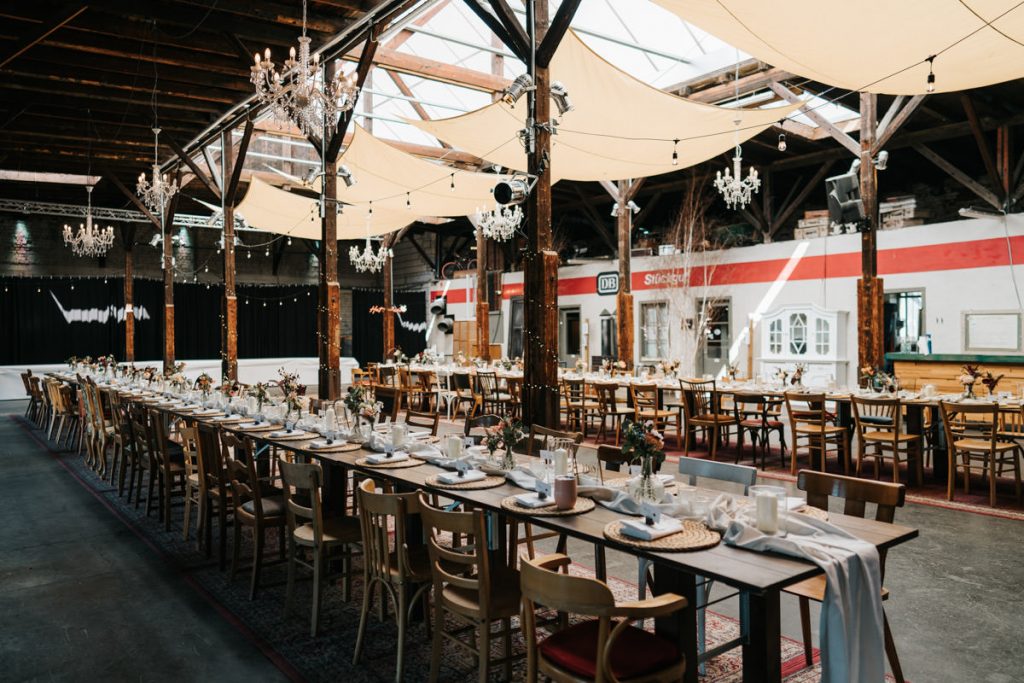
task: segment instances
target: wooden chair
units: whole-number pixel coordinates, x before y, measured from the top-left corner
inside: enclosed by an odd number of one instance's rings
[[[226,556],[228,515],[233,514],[232,499],[226,465],[231,448],[234,444],[226,441],[222,442],[220,428],[214,424],[199,422],[197,426],[198,433],[197,447],[199,452],[200,484],[199,527],[201,531],[202,544],[208,557],[212,552],[212,528],[213,514],[217,513],[218,525],[218,564],[222,571],[226,566]],[[239,449],[243,447],[232,434],[222,432],[237,442]]]
[[[947,498],[953,501],[957,469],[963,473],[965,495],[970,492],[970,476],[973,471],[988,477],[990,506],[996,505],[996,481],[998,474],[1007,466],[1014,472],[1017,502],[1021,501],[1020,446],[1014,441],[999,440],[999,409],[997,403],[973,405],[940,401],[939,407],[945,429],[948,451]]]
[[[464,427],[464,435],[473,438],[477,444],[481,443],[483,439],[483,431],[487,428],[496,426],[501,423],[502,418],[497,415],[482,415],[475,417],[467,417]]]
[[[786,446],[784,423],[770,412],[775,400],[761,394],[752,394],[738,393],[733,395],[733,411],[738,440],[736,463],[742,459],[745,434],[749,433],[751,438],[752,458],[756,465],[758,446],[760,442],[761,462],[761,470],[766,469],[766,458],[771,449],[770,442],[771,434],[777,431],[780,441],[780,466],[784,467]]]
[[[574,454],[576,448],[583,442],[584,437],[583,432],[552,429],[533,424],[530,428],[527,437],[514,449],[529,456],[539,456],[539,450],[549,450],[555,440],[567,440],[571,442],[570,455]]]
[[[148,473],[149,485],[149,495],[152,496],[153,486],[155,475],[150,466],[154,458],[150,453],[151,448],[148,410],[140,403],[131,403],[128,411],[130,432],[132,440],[132,447],[129,453],[129,462],[128,503],[132,503],[132,491],[135,490],[135,508],[137,509],[141,501],[144,473]],[[151,507],[147,499],[147,515]]]
[[[809,466],[814,467],[815,452],[820,456],[820,471],[825,472],[829,445],[835,446],[835,451],[841,459],[844,473],[849,474],[849,432],[845,427],[831,424],[833,417],[826,409],[824,394],[784,392],[786,409],[789,416],[792,446],[791,455],[791,474],[795,475],[797,471],[797,462],[802,444],[807,450]]]
[[[845,476],[828,474],[809,470],[801,470],[798,477],[797,488],[806,492],[809,505],[822,510],[829,510],[829,496],[844,499],[843,515],[865,518],[867,502],[876,505],[875,521],[893,523],[896,508],[903,506],[905,501],[905,488],[904,484],[876,482]],[[823,573],[812,578],[787,587],[784,591],[799,597],[802,630],[805,654],[805,663],[810,667],[813,663],[813,654],[809,604],[812,600],[821,603],[824,599],[827,582]],[[887,617],[883,608],[883,624],[886,655],[895,680],[899,683],[905,681]],[[886,548],[879,548],[880,571],[884,582]],[[889,600],[889,591],[882,587],[882,601]]]
[[[511,679],[512,653],[511,640],[512,618],[520,612],[520,578],[517,570],[501,565],[493,565],[487,549],[487,526],[483,511],[448,512],[433,508],[425,495],[420,494],[420,512],[426,532],[433,584],[434,622],[429,682],[434,683],[438,680],[445,640],[476,655],[479,662],[479,682],[487,683],[491,664],[503,664],[505,679]],[[444,627],[448,617],[469,627],[471,638],[468,642],[458,637],[464,629],[449,631]],[[504,645],[504,657],[491,662],[491,637],[501,637]],[[502,623],[499,631],[492,633],[491,624],[495,621]]]
[[[485,413],[504,415],[508,413],[508,407],[510,399],[509,394],[504,394],[499,391],[496,373],[490,370],[477,370],[476,379],[480,406]]]
[[[147,514],[150,508],[150,501],[153,496],[153,483],[156,482],[159,490],[160,518],[164,523],[166,532],[171,530],[171,513],[172,499],[176,496],[185,496],[185,476],[184,455],[181,445],[170,441],[168,434],[168,426],[164,414],[150,407],[148,425],[150,439],[150,493],[147,502]]]
[[[181,439],[185,472],[185,488],[182,538],[187,541],[190,531],[192,507],[196,506],[197,544],[201,536],[201,526],[198,511],[202,504],[202,475],[201,454],[198,447],[198,435],[196,427],[182,427],[179,431]]]
[[[419,412],[410,409],[406,410],[405,423],[411,427],[427,428],[432,436],[436,436],[438,431],[440,415],[438,413],[424,412]]]
[[[32,396],[30,404],[33,409],[31,415],[36,426],[41,428],[44,423],[45,417],[45,404],[43,395],[42,382],[38,376],[30,375],[29,380]]]
[[[654,424],[654,428],[665,435],[667,426],[674,425],[677,439],[677,446],[682,447],[682,426],[679,421],[678,413],[664,408],[661,404],[659,387],[655,384],[631,384],[629,389],[634,409],[634,420],[641,423],[650,421]]]
[[[340,555],[342,562],[342,584],[343,600],[348,601],[351,591],[351,547],[360,541],[360,524],[357,518],[346,516],[324,518],[321,489],[323,482],[323,473],[319,464],[290,463],[282,460],[279,464],[287,513],[288,545],[288,573],[285,609],[287,614],[293,601],[296,567],[300,565],[313,571],[313,594],[310,635],[315,637],[318,630],[323,585],[325,581],[328,559]],[[308,549],[312,555],[311,562],[305,562],[299,555],[301,549]]]
[[[615,431],[615,446],[619,445],[621,440],[621,429],[623,421],[626,417],[634,416],[635,411],[627,406],[619,402],[617,398],[618,385],[610,382],[595,382],[590,385],[595,389],[597,400],[596,416],[599,421],[599,426],[596,438],[599,442],[607,439],[608,422],[610,419]]]
[[[589,419],[596,418],[599,405],[596,400],[588,395],[586,381],[582,378],[563,378],[562,385],[563,408],[566,416],[565,424],[568,429],[582,432],[586,436]]]
[[[509,396],[507,407],[510,416],[519,419],[522,413],[522,395],[523,377],[507,377],[505,380]]]
[[[908,465],[914,464],[917,484],[923,483],[923,452],[921,435],[904,433],[901,428],[903,412],[900,400],[896,398],[888,399],[878,399],[852,396],[852,406],[858,440],[856,475],[861,476],[863,460],[868,457],[874,458],[876,480],[880,475],[880,461],[891,460],[893,465],[893,481],[899,483],[901,456],[905,454]],[[868,448],[874,449],[869,453]]]
[[[29,369],[21,375],[28,402],[24,414],[24,418],[35,421],[35,416],[40,406],[40,402],[33,388],[32,377],[33,377],[31,369]]]
[[[597,453],[597,459],[603,468],[599,470],[599,478],[602,483],[604,482],[603,470],[620,471],[623,465],[628,467],[632,459],[632,455],[625,453],[618,446],[605,445],[603,444],[598,446]]]
[[[365,479],[358,487],[358,508],[362,535],[364,588],[360,622],[352,663],[358,664],[375,589],[379,588],[382,611],[385,601],[389,598],[395,613],[398,629],[397,658],[395,680],[399,683],[404,679],[404,654],[407,626],[417,601],[421,599],[424,613],[429,615],[429,593],[432,583],[432,577],[428,552],[425,546],[410,547],[407,525],[410,516],[419,516],[419,501],[417,493],[396,494],[379,490],[372,479]]]
[[[685,656],[674,643],[633,625],[634,621],[668,616],[687,607],[686,598],[670,593],[637,602],[617,602],[609,587],[599,580],[562,573],[572,561],[563,554],[554,554],[524,562],[521,569],[522,622],[527,651],[526,681],[533,683],[538,680],[538,672],[557,682],[595,681],[602,682],[635,681],[649,683],[681,681],[685,670]],[[537,606],[568,614],[591,617],[555,632],[542,639],[538,637]]]
[[[286,519],[283,496],[264,483],[256,474],[255,449],[250,439],[245,439],[243,448],[235,451],[235,458],[226,463],[231,490],[234,515],[233,534],[233,547],[230,577],[234,581],[240,562],[242,527],[250,528],[253,538],[253,553],[249,599],[254,600],[258,587],[263,561],[264,547],[267,529],[277,529],[279,541],[279,554],[284,557],[284,530]]]
[[[692,380],[680,380],[685,428],[685,436],[684,455],[689,456],[692,435],[698,428],[703,430],[707,436],[705,441],[708,446],[710,460],[715,460],[719,442],[727,436],[728,428],[734,424],[733,415],[722,412],[720,405],[720,396],[716,390],[715,380],[700,381]]]
[[[474,416],[482,407],[479,401],[479,395],[473,390],[472,383],[472,376],[467,372],[453,372],[449,379],[450,385],[454,394],[451,400],[455,405],[455,410],[453,415],[458,415],[461,410],[468,418]]]

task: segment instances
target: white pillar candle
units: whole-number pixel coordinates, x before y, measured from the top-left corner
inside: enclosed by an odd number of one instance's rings
[[[337,430],[338,426],[336,413],[333,407],[328,407],[325,412],[324,420],[326,428],[332,431]]]
[[[463,445],[463,441],[462,437],[456,435],[448,436],[447,445],[447,454],[449,458],[455,459],[462,456]]]
[[[564,476],[568,474],[568,453],[566,449],[561,448],[554,451],[554,467],[556,476]]]
[[[391,438],[392,444],[395,448],[399,448],[404,445],[406,433],[406,426],[403,424],[391,424]]]
[[[777,496],[769,493],[762,493],[755,496],[756,504],[756,523],[759,530],[767,534],[776,534],[779,529],[779,518],[778,509],[779,501]]]
[[[247,406],[250,413],[255,413],[258,409],[258,402],[255,396],[249,396],[248,399]]]

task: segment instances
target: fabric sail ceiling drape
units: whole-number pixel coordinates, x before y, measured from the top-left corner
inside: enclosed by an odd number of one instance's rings
[[[646,84],[605,61],[570,31],[559,46],[551,65],[551,78],[563,83],[575,108],[559,117],[558,133],[552,137],[552,177],[584,181],[612,180],[644,177],[675,171],[707,160],[754,136],[788,115],[800,105],[787,105],[765,109],[734,109],[689,101]],[[407,120],[411,124],[451,145],[505,167],[526,171],[526,154],[517,134],[524,126],[527,102],[523,97],[514,106],[499,101],[472,112],[447,119]],[[673,164],[673,150],[678,156]]]
[[[860,0],[856,3],[833,0],[787,0],[783,3],[760,0],[652,0],[663,8],[743,51],[791,73],[845,89],[895,95],[914,95],[927,93],[928,57],[934,55],[935,92],[946,92],[964,90],[1024,77],[1024,8],[1018,0]]]

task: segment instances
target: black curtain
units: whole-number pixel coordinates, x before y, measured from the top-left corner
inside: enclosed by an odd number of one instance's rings
[[[383,290],[354,290],[352,299],[353,303],[353,328],[352,353],[361,366],[368,362],[380,362],[383,357],[383,322],[380,314],[369,314],[369,309],[373,306],[384,306]],[[426,348],[425,331],[422,326],[426,321],[426,295],[422,292],[395,292],[393,296],[394,305],[407,306],[407,311],[400,318],[415,329],[408,329],[395,317],[395,343],[406,355],[411,356]]]
[[[94,279],[14,278],[2,281],[3,295],[0,299],[0,317],[7,326],[0,338],[0,365],[60,363],[72,356],[113,354],[118,360],[124,360],[123,278]],[[238,287],[239,358],[316,356],[316,286],[247,286]],[[175,288],[175,357],[181,359],[215,359],[221,355],[221,285],[176,283]],[[163,281],[136,279],[134,283],[135,357],[141,361],[159,360],[163,354]]]

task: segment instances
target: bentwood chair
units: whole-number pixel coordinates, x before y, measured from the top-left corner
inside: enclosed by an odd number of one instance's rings
[[[672,641],[633,625],[634,621],[671,615],[687,607],[686,598],[670,593],[637,602],[617,602],[610,588],[599,580],[566,574],[571,561],[565,554],[554,554],[524,562],[521,571],[522,612],[521,619],[527,651],[526,682],[535,683],[539,674],[558,682],[594,681],[598,682],[641,681],[648,683],[667,683],[681,680],[686,667],[685,656]],[[561,613],[589,617],[541,638],[538,632],[537,611],[539,606]]]
[[[28,379],[32,398],[30,402],[31,412],[31,418],[37,427],[42,427],[45,416],[45,405],[43,395],[41,378],[30,374]]]
[[[511,679],[512,659],[512,618],[520,612],[520,579],[518,570],[493,562],[487,550],[487,526],[483,511],[448,512],[432,507],[424,494],[420,494],[420,511],[427,537],[433,583],[434,624],[429,682],[434,683],[438,680],[445,641],[474,654],[479,660],[478,680],[482,683],[488,682],[491,664],[503,664],[505,679]],[[504,654],[500,659],[491,661],[491,637],[502,637]],[[470,640],[464,640],[458,636],[467,629],[460,628],[449,632],[445,627],[449,619],[469,628]],[[501,625],[498,631],[491,631],[491,624],[497,620]]]
[[[1015,477],[1015,489],[1017,501],[1021,501],[1020,446],[1013,440],[1001,440],[999,434],[999,406],[995,403],[979,404],[952,403],[940,400],[939,405],[946,436],[948,451],[947,499],[953,500],[957,471],[963,472],[964,494],[970,494],[970,477],[973,472],[979,472],[988,478],[990,506],[996,505],[996,481],[999,473],[1009,466]]]
[[[609,419],[615,434],[615,446],[619,445],[621,438],[621,430],[624,418],[634,416],[634,410],[619,402],[617,396],[618,384],[610,382],[595,382],[590,385],[595,389],[597,400],[597,407],[596,416],[599,421],[598,431],[596,437],[597,441],[607,441],[609,425]]]
[[[893,468],[893,482],[899,483],[901,462],[906,461],[908,465],[908,480],[910,467],[914,465],[917,484],[923,483],[923,468],[922,437],[918,434],[910,434],[902,432],[902,420],[903,412],[900,400],[896,398],[886,398],[878,399],[853,396],[852,407],[858,439],[856,475],[861,476],[863,460],[869,457],[873,458],[876,480],[880,475],[880,461],[891,460]]]
[[[582,432],[586,437],[588,424],[592,418],[595,418],[599,407],[597,401],[588,395],[587,388],[587,382],[582,378],[563,378],[562,383],[563,409],[566,417],[565,422],[567,428]]]
[[[761,469],[766,469],[766,459],[771,449],[770,441],[772,433],[778,433],[780,444],[780,466],[784,467],[786,446],[785,433],[785,424],[770,411],[777,400],[761,394],[736,393],[733,397],[733,408],[738,440],[736,463],[742,459],[745,436],[749,433],[751,440],[752,460],[756,466],[758,450],[760,447],[761,461]]]
[[[428,551],[425,546],[411,546],[407,526],[410,516],[419,516],[419,501],[417,493],[396,494],[378,489],[372,479],[366,479],[360,484],[357,492],[363,551],[363,570],[364,588],[359,628],[352,663],[358,665],[375,590],[380,589],[381,612],[389,599],[395,612],[398,629],[397,658],[395,680],[399,683],[404,680],[404,653],[407,627],[417,600],[421,600],[424,614],[429,614],[429,596],[432,580]]]
[[[485,415],[474,417],[467,417],[464,427],[464,435],[467,437],[472,437],[477,444],[481,443],[484,437],[485,429],[496,426],[501,423],[502,418],[497,415]]]
[[[689,456],[692,435],[700,428],[708,437],[704,440],[708,447],[710,460],[715,460],[719,443],[726,437],[729,427],[734,424],[733,415],[722,412],[720,404],[720,396],[716,390],[715,381],[679,380],[682,395],[682,405],[685,422],[684,455]]]
[[[199,452],[200,484],[199,524],[202,542],[207,558],[212,554],[212,534],[213,514],[216,513],[218,522],[218,564],[222,571],[226,566],[226,558],[228,515],[233,513],[229,479],[226,468],[227,456],[232,444],[221,442],[221,429],[213,424],[200,421],[197,425],[197,447]]]
[[[687,485],[698,486],[698,480],[711,480],[716,483],[732,484],[745,497],[756,482],[758,469],[750,466],[720,462],[683,456],[679,459],[678,470]],[[706,671],[705,662],[723,650],[720,644],[709,657],[706,653],[706,610],[714,580],[698,575],[695,580],[697,585],[697,604],[693,605],[697,612],[697,638],[699,673],[704,675]],[[648,586],[653,586],[653,577],[649,574],[650,561],[640,558],[638,569],[638,581],[639,599],[645,599]],[[740,602],[741,617],[745,611],[745,603]],[[741,624],[747,623],[745,619],[741,618]],[[740,644],[740,640],[734,642],[736,646]]]
[[[476,376],[480,406],[485,413],[504,415],[508,413],[510,396],[499,391],[497,376],[494,371],[478,370]]]
[[[423,428],[429,430],[431,436],[436,436],[438,431],[440,415],[438,413],[424,412],[420,412],[409,409],[406,412],[405,422],[410,427]]]
[[[288,545],[288,573],[285,609],[287,614],[293,601],[296,569],[299,564],[313,572],[313,595],[310,634],[313,638],[317,635],[322,597],[322,588],[326,580],[328,561],[340,555],[342,563],[342,599],[348,601],[351,591],[351,568],[352,547],[361,541],[360,524],[358,518],[347,516],[325,518],[322,501],[323,471],[319,464],[291,463],[282,460],[279,464],[282,479],[287,515]],[[312,554],[311,560],[307,563],[300,555],[307,550]]]
[[[468,418],[476,415],[477,410],[481,408],[478,402],[478,395],[473,391],[472,384],[472,377],[468,372],[456,371],[451,374],[449,379],[451,390],[454,392],[451,401],[456,406],[453,415],[458,415],[461,410]]]
[[[249,600],[255,599],[262,569],[266,531],[276,528],[279,541],[279,554],[283,559],[285,546],[283,533],[286,523],[284,497],[257,475],[255,447],[250,439],[244,439],[244,448],[235,450],[235,458],[227,463],[227,471],[230,483],[234,515],[232,559],[230,577],[234,581],[240,563],[242,532],[243,527],[250,529],[253,537],[253,554],[251,570]]]
[[[150,447],[150,495],[147,501],[147,514],[150,508],[150,501],[153,497],[153,483],[158,483],[160,508],[160,518],[164,523],[166,531],[170,531],[172,499],[176,496],[185,497],[185,479],[184,454],[181,445],[170,441],[168,431],[168,424],[165,417],[160,411],[150,408],[148,424]]]
[[[682,446],[682,436],[683,428],[677,412],[664,408],[661,404],[659,387],[655,384],[631,384],[629,388],[634,410],[634,421],[641,423],[651,421],[655,429],[665,435],[667,426],[674,425],[676,432],[677,446]]]
[[[129,426],[132,443],[128,461],[129,469],[128,495],[127,500],[130,505],[132,501],[133,488],[135,493],[135,509],[141,503],[144,474],[148,472],[150,498],[152,497],[153,485],[155,475],[152,471],[150,466],[152,460],[148,411],[142,403],[132,402],[128,408]],[[147,499],[146,513],[151,507]]]
[[[826,409],[826,396],[822,393],[816,394],[786,391],[784,395],[787,412],[789,416],[792,446],[791,453],[791,474],[795,475],[797,471],[797,463],[801,450],[806,449],[809,465],[813,467],[816,454],[819,459],[820,471],[825,472],[828,454],[833,451],[841,460],[844,473],[849,473],[849,433],[846,427],[831,424],[833,417]],[[829,446],[834,446],[833,450],[829,451]]]
[[[33,420],[39,405],[35,394],[33,390],[31,381],[32,373],[31,369],[28,370],[20,375],[25,389],[26,397],[28,401],[24,415],[25,419]]]
[[[183,516],[182,535],[183,540],[188,540],[192,519],[192,509],[194,504],[197,512],[197,544],[201,536],[201,521],[198,512],[202,505],[202,474],[201,454],[198,447],[198,436],[196,427],[180,427],[179,432],[183,454],[183,463],[185,470],[185,490]]]
[[[505,380],[509,396],[507,407],[510,416],[518,419],[522,414],[522,396],[523,376],[507,377]]]
[[[801,470],[798,477],[797,487],[807,493],[808,505],[827,511],[830,496],[844,500],[843,515],[864,518],[866,514],[866,503],[876,504],[875,521],[893,524],[896,509],[905,504],[905,485],[896,483],[874,482],[857,478],[823,473],[810,470]],[[799,597],[801,621],[806,665],[810,667],[813,663],[809,601],[823,602],[826,588],[826,581],[824,573],[814,577],[785,588],[785,592]],[[883,620],[885,652],[896,683],[903,683],[904,679],[899,659],[887,617],[883,608]],[[878,548],[881,574],[884,583],[885,571],[886,549]],[[887,601],[891,595],[887,588],[882,587],[882,600]]]

